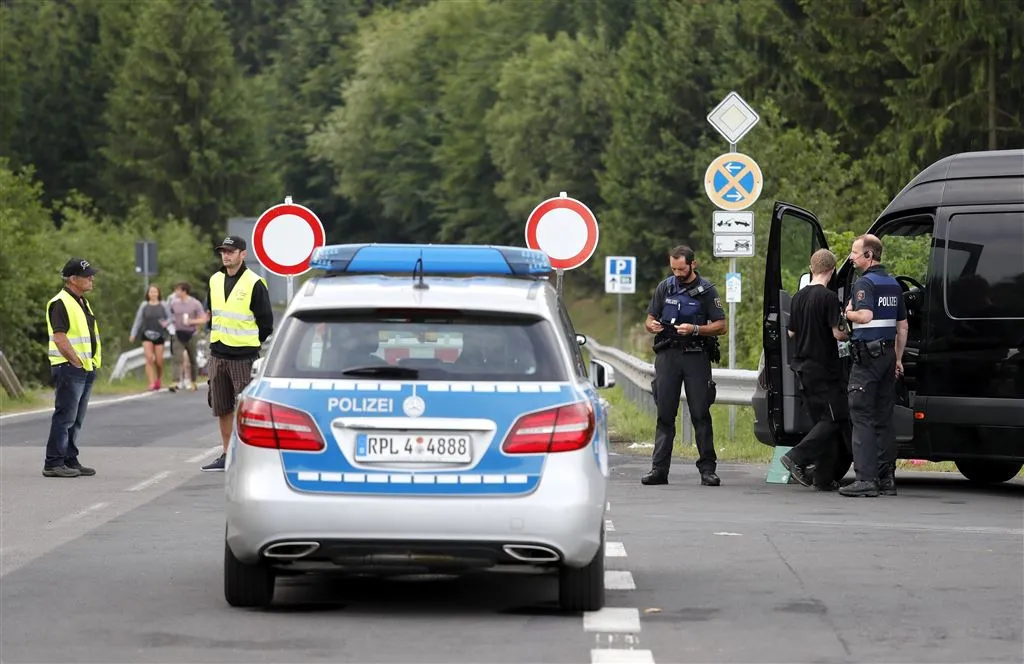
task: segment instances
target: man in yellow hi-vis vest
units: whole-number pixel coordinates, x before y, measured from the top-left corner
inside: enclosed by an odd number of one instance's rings
[[[224,452],[213,462],[202,467],[205,472],[224,472],[226,455],[232,431],[237,396],[250,381],[253,363],[258,357],[261,345],[273,332],[273,315],[268,288],[265,280],[247,268],[244,261],[247,254],[245,240],[237,236],[228,236],[214,250],[221,255],[223,269],[211,276],[205,308],[210,315],[210,357],[208,366],[209,380],[208,401],[219,423]]]
[[[46,319],[49,337],[48,354],[55,391],[55,402],[42,474],[46,477],[68,478],[95,475],[95,470],[81,465],[78,459],[78,439],[84,420],[96,373],[101,364],[101,344],[95,316],[84,294],[93,289],[94,277],[97,271],[88,261],[80,258],[73,258],[67,262],[62,270],[65,287],[46,304]]]

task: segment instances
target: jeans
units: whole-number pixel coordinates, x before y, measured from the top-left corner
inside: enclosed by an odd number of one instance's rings
[[[96,372],[74,367],[69,362],[50,367],[55,387],[55,407],[47,443],[44,467],[48,469],[63,465],[77,465],[78,450],[77,441],[86,413]]]

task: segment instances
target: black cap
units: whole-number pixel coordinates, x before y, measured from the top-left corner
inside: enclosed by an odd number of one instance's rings
[[[222,248],[242,250],[246,250],[247,246],[245,240],[239,236],[233,235],[225,237],[223,241],[215,248],[215,252],[219,252]]]
[[[97,269],[90,264],[87,260],[80,258],[72,258],[66,263],[61,272],[63,278],[74,276],[86,277],[91,276],[97,273]]]

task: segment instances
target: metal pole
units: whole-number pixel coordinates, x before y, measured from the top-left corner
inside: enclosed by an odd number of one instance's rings
[[[560,300],[562,296],[562,289],[564,269],[556,269],[556,291],[558,296]]]
[[[735,342],[736,338],[735,327],[735,302],[729,302],[728,321],[728,343],[729,347],[728,356],[728,367],[730,370],[735,368]],[[736,413],[736,405],[729,405],[729,431],[730,441],[735,440]],[[735,257],[730,257],[729,266],[729,272],[732,273],[736,272],[736,261]],[[736,152],[736,143],[730,143],[730,152]]]
[[[286,300],[289,305],[293,297],[294,283],[294,276],[288,276],[286,280],[287,284],[286,295]]]
[[[143,241],[143,257],[144,289],[144,299],[148,299],[149,281],[149,274],[148,251],[149,241]]]
[[[623,349],[622,340],[622,309],[623,307],[622,294],[621,292],[617,294],[617,312],[616,335],[616,348]]]

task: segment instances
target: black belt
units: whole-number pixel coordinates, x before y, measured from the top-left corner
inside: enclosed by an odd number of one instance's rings
[[[889,339],[867,341],[863,340],[856,340],[856,339],[851,342],[866,349],[871,350],[891,348],[895,348],[895,340],[887,340]]]

